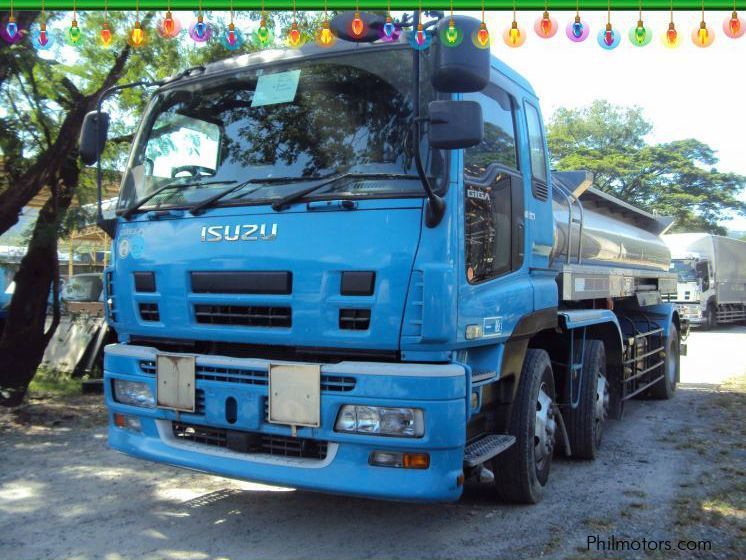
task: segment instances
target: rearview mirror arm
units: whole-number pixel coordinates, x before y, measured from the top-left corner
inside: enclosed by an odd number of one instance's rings
[[[422,137],[421,125],[422,119],[420,111],[420,51],[416,49],[412,49],[413,55],[413,77],[414,81],[413,94],[413,108],[415,123],[415,165],[427,197],[425,222],[427,227],[432,228],[436,227],[441,221],[444,215],[446,207],[445,200],[434,192],[430,183],[423,165],[421,154],[421,135]],[[420,10],[414,12],[413,28],[419,24],[421,16]]]
[[[102,173],[100,152],[99,151],[100,147],[97,143],[96,149],[97,163],[96,167],[97,171],[96,175],[97,197],[97,225],[103,230],[113,239],[115,233],[116,225],[110,221],[104,219],[102,205],[103,190],[102,187]],[[101,112],[104,101],[113,94],[118,93],[124,90],[139,87],[148,87],[161,85],[164,81],[147,82],[149,81],[140,81],[131,83],[113,86],[103,91],[99,97],[96,107],[97,116],[96,123],[96,137],[99,138],[99,128],[101,120]]]

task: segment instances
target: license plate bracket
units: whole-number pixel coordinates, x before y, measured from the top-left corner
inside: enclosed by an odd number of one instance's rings
[[[269,393],[268,422],[294,426],[320,427],[321,374],[320,365],[308,364],[269,364]]]
[[[196,398],[196,385],[195,380],[196,360],[194,356],[174,354],[157,354],[156,359],[156,398],[158,407],[185,412],[195,412]]]

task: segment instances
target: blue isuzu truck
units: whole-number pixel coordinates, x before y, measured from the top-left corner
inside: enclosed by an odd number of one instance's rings
[[[606,420],[621,417],[625,401],[633,397],[672,398],[678,380],[681,324],[674,306],[661,298],[677,291],[668,249],[659,237],[671,221],[644,212],[593,188],[587,172],[552,173],[538,99],[527,80],[468,40],[446,49],[437,38],[447,19],[427,23],[435,38],[431,49],[417,52],[405,41],[339,41],[333,48],[265,51],[198,67],[157,85],[135,137],[114,218],[100,221],[113,238],[112,265],[105,271],[106,313],[120,340],[104,353],[110,447],[129,455],[223,476],[320,491],[397,500],[446,501],[459,499],[466,480],[474,478],[497,499],[533,504],[541,499],[555,454],[591,460],[597,456]],[[88,115],[81,136],[81,156],[88,165],[100,160],[110,117],[101,110]],[[466,36],[478,28],[478,20],[456,17]]]

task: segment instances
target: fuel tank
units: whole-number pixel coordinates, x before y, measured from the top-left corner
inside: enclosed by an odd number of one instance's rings
[[[565,264],[577,264],[600,265],[628,268],[668,271],[670,266],[670,251],[660,236],[673,222],[672,218],[654,215],[644,211],[590,186],[593,177],[587,172],[555,172],[552,192],[554,220],[554,243],[550,258],[551,266],[557,268]]]

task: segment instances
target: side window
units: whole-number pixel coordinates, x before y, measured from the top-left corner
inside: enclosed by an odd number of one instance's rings
[[[526,112],[532,175],[534,179],[546,183],[547,181],[547,164],[541,121],[538,111],[532,104],[525,103]]]
[[[511,270],[513,244],[512,239],[512,180],[510,175],[500,173],[490,185],[480,184],[465,184],[465,259],[467,280],[471,283],[477,283],[494,278]]]
[[[481,93],[464,94],[463,99],[479,102],[482,107],[484,122],[484,138],[481,143],[464,151],[464,174],[474,177],[483,177],[490,163],[498,163],[516,169],[518,165],[515,136],[514,105],[510,96],[505,92],[495,87],[488,87],[487,94]]]

